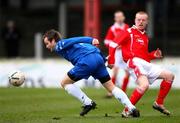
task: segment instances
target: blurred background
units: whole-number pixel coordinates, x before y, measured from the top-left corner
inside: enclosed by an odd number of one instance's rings
[[[7,25],[8,21],[14,21],[20,35],[17,48],[18,52],[16,55],[20,57],[34,57],[35,54],[34,45],[35,34],[39,32],[42,33],[49,29],[54,28],[58,30],[62,33],[64,37],[69,37],[83,35],[85,34],[85,15],[91,14],[93,18],[99,19],[95,21],[97,21],[98,25],[94,24],[93,30],[99,30],[97,36],[102,41],[109,26],[113,24],[113,15],[116,10],[120,10],[124,11],[126,18],[126,22],[131,26],[134,22],[134,16],[137,11],[142,10],[147,11],[150,15],[151,30],[150,30],[149,34],[151,34],[151,49],[158,47],[163,50],[163,54],[170,56],[178,56],[180,53],[180,27],[180,1],[178,0],[119,0],[55,0],[0,0],[0,30],[2,34],[3,28]],[[7,58],[8,53],[6,47],[5,48],[6,43],[3,39],[3,34],[1,35],[0,44],[0,58]],[[43,57],[46,57],[50,55],[46,50],[43,50]],[[89,5],[91,10],[85,11]],[[98,16],[95,15],[99,12]],[[91,22],[88,23],[91,24]]]
[[[150,45],[149,49],[152,50],[159,48],[163,51],[165,58],[159,62],[179,75],[180,61],[180,16],[180,0],[106,0],[0,0],[0,72],[0,86],[7,86],[7,74],[14,69],[19,69],[28,73],[28,81],[36,83],[36,80],[44,86],[50,81],[58,81],[52,76],[44,81],[42,76],[59,72],[54,69],[61,70],[59,75],[64,74],[64,70],[68,71],[70,65],[62,60],[57,60],[58,56],[55,54],[49,53],[42,44],[42,40],[41,39],[42,35],[45,31],[53,28],[60,31],[64,38],[83,35],[97,37],[101,43],[100,49],[107,55],[107,50],[103,43],[104,38],[108,29],[114,22],[114,12],[118,10],[122,10],[126,17],[126,21],[131,27],[134,23],[134,16],[136,12],[142,10],[147,11],[150,17],[149,24],[147,31],[150,38]],[[12,38],[8,38],[9,30],[13,30]],[[32,78],[37,75],[36,79]],[[50,57],[52,59],[47,62]],[[34,72],[33,70],[37,71],[39,72]],[[36,84],[32,85],[36,87]]]

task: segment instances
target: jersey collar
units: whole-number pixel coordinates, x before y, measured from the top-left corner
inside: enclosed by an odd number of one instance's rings
[[[136,29],[138,31],[142,34],[145,34],[146,33],[145,29],[144,31],[139,30],[137,27],[138,26],[133,25],[132,28]]]
[[[119,28],[123,29],[125,26],[125,24],[124,23],[120,24],[119,25],[116,21],[114,24],[115,28]]]

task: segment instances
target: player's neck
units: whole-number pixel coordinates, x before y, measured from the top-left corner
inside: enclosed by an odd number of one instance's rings
[[[115,24],[120,25],[124,25],[124,22],[115,22]]]

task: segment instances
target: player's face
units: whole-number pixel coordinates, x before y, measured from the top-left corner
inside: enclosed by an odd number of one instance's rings
[[[145,14],[137,14],[135,20],[135,25],[138,29],[143,31],[146,27],[148,23],[148,16]]]
[[[56,44],[54,39],[51,41],[50,42],[46,36],[44,39],[44,43],[47,49],[48,49],[52,52]]]
[[[114,18],[115,22],[120,24],[124,22],[125,18],[123,13],[121,12],[117,12],[119,13],[115,13]]]

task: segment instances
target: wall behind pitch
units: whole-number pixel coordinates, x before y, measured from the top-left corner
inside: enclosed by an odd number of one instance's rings
[[[49,59],[45,60],[37,61],[33,59],[18,59],[16,60],[1,60],[0,63],[0,87],[9,87],[8,77],[9,73],[10,73],[15,70],[19,70],[23,71],[26,75],[26,80],[22,87],[60,87],[60,82],[65,74],[73,67],[70,63],[64,60],[54,59]],[[161,65],[161,66],[170,70],[175,74],[175,80],[173,84],[173,87],[178,88],[180,88],[180,82],[179,84],[180,78],[180,58],[167,58],[162,60],[154,61],[154,63]],[[87,86],[90,87],[97,87],[97,88],[101,87],[100,81],[96,80],[95,80],[91,77],[87,80],[82,80],[76,83],[78,86],[83,87]],[[120,85],[124,75],[124,71],[122,70],[121,69],[118,76],[119,80],[116,85]],[[132,79],[134,78],[130,78],[129,87],[135,87],[135,80]],[[160,83],[160,81],[155,81],[153,85],[150,87],[158,87]],[[107,70],[111,73],[110,69]]]

